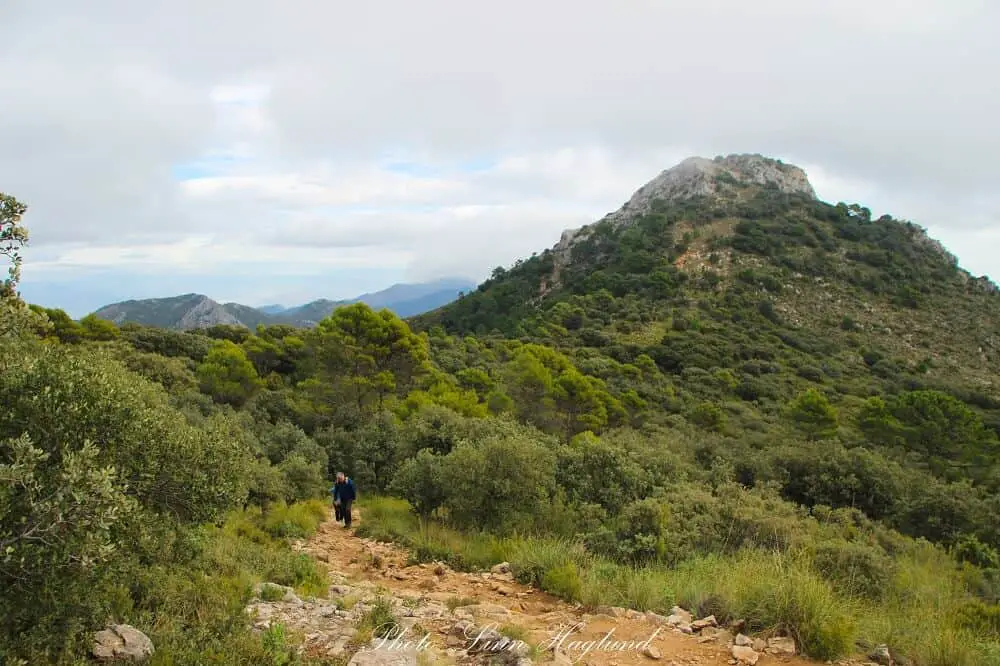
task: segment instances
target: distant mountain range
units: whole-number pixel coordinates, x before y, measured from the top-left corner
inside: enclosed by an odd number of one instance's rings
[[[255,307],[234,303],[219,303],[204,295],[192,293],[171,297],[124,301],[101,307],[94,314],[98,317],[120,325],[130,322],[163,328],[185,330],[224,324],[254,328],[259,324],[287,324],[299,327],[311,327],[331,313],[338,306],[359,302],[363,302],[376,309],[388,308],[400,317],[408,317],[432,310],[455,300],[460,293],[474,290],[477,285],[466,278],[445,278],[425,283],[396,284],[386,289],[345,300],[320,299],[299,306],[287,307],[276,304]]]

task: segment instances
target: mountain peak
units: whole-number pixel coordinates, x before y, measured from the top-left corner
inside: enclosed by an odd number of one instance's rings
[[[696,156],[687,158],[675,166],[664,171],[637,190],[623,207],[606,217],[616,222],[649,212],[653,201],[682,199],[698,196],[710,196],[737,185],[771,186],[788,193],[803,194],[815,200],[816,194],[803,169],[759,154],[733,154],[712,159]]]
[[[759,154],[731,154],[726,156],[717,156],[713,159],[697,156],[690,157],[666,170],[638,189],[626,203],[616,211],[605,216],[606,220],[619,225],[651,211],[654,201],[660,200],[665,201],[716,195],[740,186],[774,187],[783,192],[804,195],[812,199],[818,198],[804,170],[799,167]],[[581,228],[566,230],[554,250],[565,252],[575,242],[588,234],[579,235],[588,229],[589,225]]]
[[[219,324],[245,327],[253,329],[259,324],[284,324],[309,328],[331,313],[336,307],[356,302],[363,302],[375,309],[388,308],[401,317],[409,317],[438,307],[457,298],[460,293],[475,289],[476,284],[470,280],[458,278],[443,278],[426,283],[398,283],[388,288],[347,300],[318,299],[302,305],[291,307],[272,305],[256,308],[232,302],[221,304],[202,294],[190,293],[172,297],[125,301],[104,306],[94,313],[100,318],[112,321],[119,325],[130,322],[151,326],[181,330],[204,328]]]

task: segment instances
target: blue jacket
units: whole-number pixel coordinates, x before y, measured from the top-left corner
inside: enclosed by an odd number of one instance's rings
[[[346,478],[343,483],[336,483],[331,489],[334,500],[345,501],[352,501],[356,499],[356,491],[354,483],[352,479]]]

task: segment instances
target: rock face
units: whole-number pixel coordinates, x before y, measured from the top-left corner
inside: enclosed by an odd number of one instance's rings
[[[143,661],[155,652],[152,642],[146,635],[131,625],[123,624],[116,624],[95,634],[95,644],[92,650],[93,657],[103,661],[120,660]]]
[[[783,192],[803,194],[812,198],[817,197],[803,169],[756,154],[742,154],[716,158],[690,157],[674,167],[665,171],[635,192],[631,198],[622,208],[606,217],[616,222],[623,221],[636,215],[649,212],[652,201],[657,199],[670,200],[712,195],[728,185],[726,181],[759,186],[773,185]]]
[[[637,190],[629,200],[618,210],[603,218],[615,224],[623,224],[637,216],[649,213],[655,200],[675,200],[701,196],[710,196],[738,184],[776,187],[780,191],[816,198],[815,192],[804,170],[796,166],[757,154],[734,154],[712,158],[690,157],[673,167],[662,172],[655,178]],[[588,236],[591,230],[590,225],[582,228],[564,231],[559,241],[553,249],[559,260],[567,261],[572,245]]]
[[[220,324],[224,325],[241,326],[240,321],[215,301],[207,297],[200,297],[181,318],[178,328],[187,329],[206,327]]]

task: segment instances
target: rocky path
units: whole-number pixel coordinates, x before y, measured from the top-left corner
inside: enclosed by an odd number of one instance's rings
[[[677,607],[670,617],[619,608],[585,609],[515,582],[507,567],[500,565],[488,573],[459,573],[441,564],[407,565],[408,553],[398,546],[362,539],[330,520],[310,540],[295,546],[327,565],[333,582],[327,599],[300,600],[289,590],[274,588],[262,591],[266,601],[257,598],[247,609],[255,618],[255,625],[260,631],[278,622],[305,637],[305,648],[311,655],[354,665],[479,664],[519,664],[546,663],[606,666],[659,663],[674,666],[716,666],[738,664],[805,666],[817,664],[790,653],[793,643],[790,639],[755,640],[716,625],[714,618],[695,619]],[[373,637],[358,625],[380,598],[392,606],[398,627],[385,638]]]

